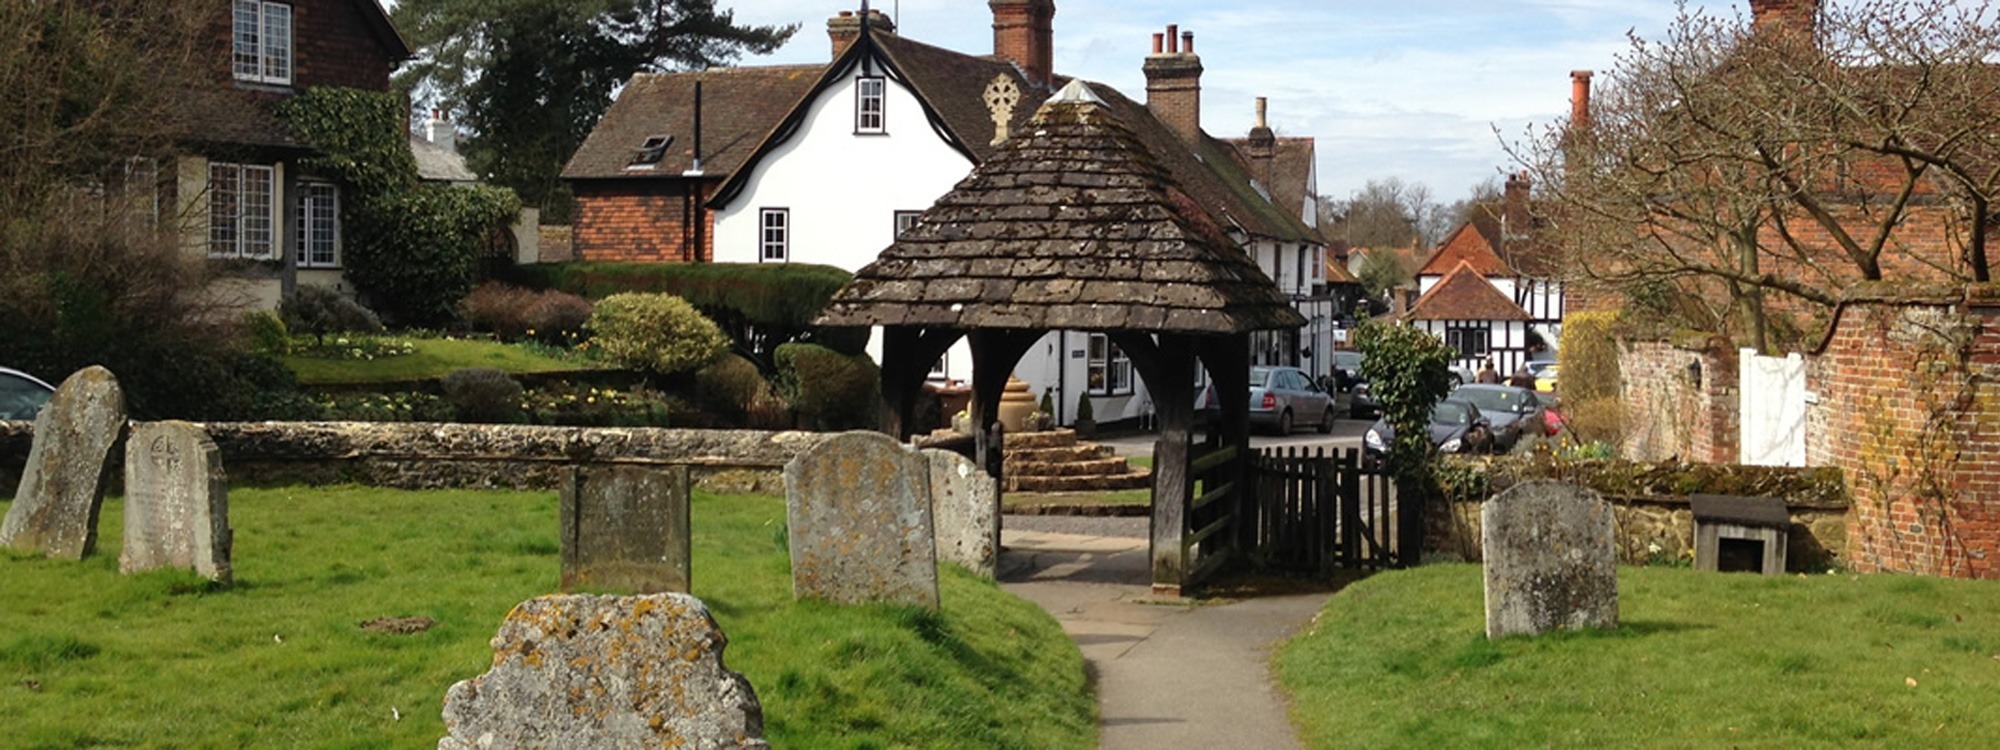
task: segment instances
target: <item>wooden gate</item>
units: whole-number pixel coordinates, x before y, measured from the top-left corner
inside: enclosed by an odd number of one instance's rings
[[[1384,569],[1395,564],[1397,512],[1394,483],[1388,475],[1363,468],[1360,449],[1267,448],[1257,452],[1252,463],[1254,493],[1243,531],[1251,560],[1268,569],[1315,574],[1338,568]]]

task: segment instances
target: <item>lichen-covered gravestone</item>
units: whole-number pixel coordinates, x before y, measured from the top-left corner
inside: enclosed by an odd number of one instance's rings
[[[471,750],[475,748],[686,748],[690,750],[770,747],[763,738],[761,706],[748,680],[727,668],[722,655],[728,641],[702,601],[687,594],[669,593],[626,597],[579,595],[547,595],[516,605],[490,643],[496,656],[488,673],[451,686],[442,711],[448,734],[438,744],[439,750]]]
[[[1564,482],[1535,481],[1517,485],[1485,502],[1481,510],[1487,637],[1496,638],[1517,634],[1537,634],[1557,629],[1616,628],[1618,612],[1614,523],[1611,506],[1594,492]]]
[[[789,538],[795,597],[823,599],[841,603],[894,602],[937,609],[939,602],[933,522],[929,492],[929,462],[919,453],[875,432],[846,432],[823,441],[796,456],[785,468]]]
[[[943,562],[954,562],[988,578],[994,577],[999,545],[999,495],[997,482],[964,456],[950,451],[928,449],[921,451],[929,463],[929,479],[938,559]]]
[[[95,551],[98,519],[111,452],[124,431],[126,415],[123,391],[110,371],[94,365],[74,373],[64,381],[36,419],[31,450],[10,509],[0,527],[0,544],[26,551],[41,551],[49,558],[80,559]]]
[[[565,591],[585,587],[631,593],[690,592],[690,557],[689,478],[686,466],[587,465],[573,468],[560,493],[561,586]]]
[[[129,573],[165,567],[188,568],[211,580],[229,583],[232,573],[230,556],[232,535],[228,520],[227,485],[217,446],[204,430],[184,421],[136,423],[126,444],[125,472],[124,540],[120,555],[120,572]]]

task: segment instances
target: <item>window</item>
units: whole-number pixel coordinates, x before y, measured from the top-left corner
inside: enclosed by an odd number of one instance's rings
[[[253,0],[235,0],[233,14],[233,50],[232,57],[234,77],[239,80],[286,85],[291,84],[292,68],[292,14],[291,5]]]
[[[763,262],[784,262],[788,260],[789,250],[789,208],[765,208],[760,210],[760,257]]]
[[[940,356],[938,360],[933,364],[927,376],[928,380],[943,380],[948,379],[948,356]]]
[[[296,209],[296,221],[300,266],[314,268],[335,268],[339,267],[338,252],[338,191],[334,184],[321,182],[301,183]]]
[[[627,169],[636,169],[653,168],[662,160],[666,151],[673,141],[673,135],[654,135],[645,139],[628,162]]]
[[[921,211],[894,211],[894,237],[898,239],[902,238],[906,232],[917,224],[921,216]]]
[[[214,162],[210,164],[209,197],[210,256],[218,258],[275,259],[276,195],[276,169],[267,165],[248,165]]]
[[[1108,396],[1130,394],[1132,389],[1131,362],[1115,344],[1110,343],[1106,334],[1089,334],[1087,369],[1088,388],[1091,394]]]
[[[1471,359],[1485,356],[1489,351],[1490,338],[1489,327],[1483,324],[1450,324],[1446,331],[1445,342],[1448,348],[1459,352],[1461,358]]]
[[[885,132],[884,108],[885,90],[885,79],[878,77],[862,77],[857,79],[856,94],[856,113],[855,128],[857,133],[868,134],[879,134]]]

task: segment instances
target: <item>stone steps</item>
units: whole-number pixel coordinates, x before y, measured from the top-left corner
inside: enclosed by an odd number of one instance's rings
[[[1114,456],[1081,460],[1035,461],[1019,460],[1009,456],[1005,464],[1007,472],[1021,476],[1113,476],[1134,473],[1125,458]]]
[[[1005,464],[1004,492],[1094,492],[1143,489],[1151,486],[1150,470],[1132,467],[1109,446],[1079,441],[1071,428],[1045,431],[1009,433],[1004,436],[1003,452]],[[938,430],[934,436],[949,437],[955,434],[947,430]]]
[[[1068,447],[1079,444],[1073,429],[1058,428],[1053,430],[1034,432],[1006,433],[1003,438],[1003,450],[1009,453],[1019,450],[1023,450]]]
[[[1011,465],[1016,462],[1031,463],[1085,462],[1116,457],[1115,451],[1108,446],[1084,443],[1069,446],[1023,449],[1016,450],[1010,446],[1003,451],[1005,460]]]
[[[1011,492],[1088,492],[1144,489],[1151,486],[1151,473],[1143,469],[1133,469],[1130,473],[1114,475],[1082,476],[1036,476],[1008,475],[1005,490]]]

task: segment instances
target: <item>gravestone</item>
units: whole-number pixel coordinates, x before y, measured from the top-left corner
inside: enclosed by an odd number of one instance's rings
[[[1536,481],[1519,484],[1485,502],[1481,510],[1487,637],[1496,638],[1517,634],[1537,634],[1556,629],[1616,628],[1618,615],[1614,521],[1611,506],[1594,492],[1564,482]]]
[[[890,602],[937,608],[939,603],[933,523],[929,493],[929,462],[917,451],[906,448],[884,434],[869,432],[846,432],[823,441],[794,457],[785,467],[789,538],[795,597],[823,599],[841,603]]]
[[[550,595],[522,602],[510,612],[491,643],[495,655],[492,668],[481,676],[456,683],[449,689],[442,711],[448,735],[438,743],[439,750],[516,747],[561,748],[770,748],[763,738],[761,706],[749,681],[723,664],[727,639],[700,599],[682,593],[635,596]]]
[[[230,554],[232,535],[228,519],[227,485],[217,446],[204,430],[182,420],[134,424],[127,443],[124,467],[125,486],[124,535],[119,568],[123,574],[165,567],[190,569],[211,580],[229,583],[232,575]]]
[[[41,551],[50,558],[80,559],[95,551],[97,522],[112,451],[125,427],[125,400],[120,386],[110,371],[93,365],[66,378],[37,417],[29,456],[9,511],[0,526],[0,544],[27,551]]]
[[[560,491],[561,587],[566,591],[584,587],[633,593],[688,592],[690,588],[689,476],[687,466],[649,466],[594,464],[572,468]]]
[[[938,561],[956,563],[991,579],[995,574],[999,544],[999,494],[997,482],[967,458],[955,452],[927,448],[921,452],[928,462],[930,491]]]

